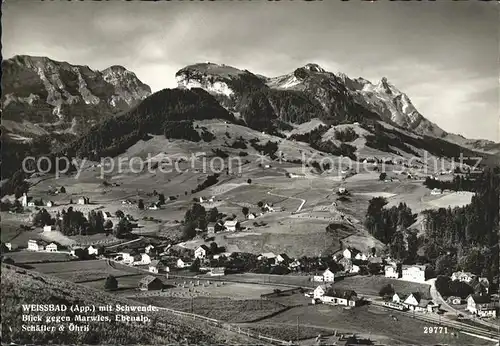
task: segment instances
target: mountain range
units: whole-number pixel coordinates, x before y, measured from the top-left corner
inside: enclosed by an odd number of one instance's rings
[[[29,153],[41,154],[47,151],[65,150],[76,155],[118,154],[150,132],[174,137],[181,133],[190,138],[198,138],[188,121],[218,118],[239,124],[259,132],[263,131],[284,138],[300,126],[319,120],[310,131],[317,131],[322,137],[321,142],[327,139],[327,127],[350,124],[363,127],[367,146],[385,152],[415,154],[415,149],[425,149],[437,156],[452,157],[465,150],[465,154],[490,156],[500,154],[500,143],[484,140],[470,140],[458,135],[448,133],[419,113],[408,96],[383,77],[377,84],[362,78],[351,78],[344,74],[328,72],[317,64],[307,64],[288,74],[270,78],[223,64],[201,63],[187,66],[176,73],[178,89],[165,89],[155,93],[132,72],[121,66],[112,66],[101,71],[93,70],[87,66],[73,65],[43,57],[19,55],[2,62],[2,140],[9,153],[3,153],[2,166],[7,175],[15,171],[19,161]],[[346,150],[336,150],[340,142],[331,141],[329,149],[325,149],[323,143],[307,143],[322,148],[327,153],[344,155]],[[352,156],[356,148],[349,148],[347,156]]]

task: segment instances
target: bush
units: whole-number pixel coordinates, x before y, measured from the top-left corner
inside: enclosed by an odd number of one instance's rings
[[[380,296],[385,297],[394,295],[395,291],[392,285],[390,284],[386,284],[388,285],[385,285],[380,289],[379,294]]]
[[[111,275],[109,275],[106,280],[104,286],[105,290],[116,290],[118,287],[118,283],[115,277]]]

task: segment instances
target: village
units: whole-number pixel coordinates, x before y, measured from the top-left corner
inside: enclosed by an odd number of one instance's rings
[[[166,196],[153,190],[144,200],[129,197],[113,201],[111,208],[84,195],[68,195],[62,186],[50,192],[49,200],[43,201],[24,194],[16,200],[9,212],[18,215],[29,215],[23,232],[12,242],[1,242],[3,262],[35,269],[118,295],[155,305],[195,312],[204,304],[211,306],[219,299],[229,299],[233,306],[226,308],[231,311],[242,302],[254,304],[257,310],[252,312],[259,320],[283,310],[276,318],[288,319],[286,310],[302,309],[315,320],[325,313],[312,308],[331,307],[330,313],[335,316],[343,311],[359,318],[373,319],[373,311],[380,311],[393,323],[400,323],[409,317],[424,324],[447,325],[453,330],[462,330],[489,335],[492,328],[498,321],[498,294],[490,294],[490,283],[487,278],[464,272],[455,272],[447,278],[458,289],[448,294],[440,294],[439,289],[443,276],[436,278],[424,263],[401,263],[376,247],[359,249],[349,243],[330,253],[296,256],[283,252],[244,252],[227,249],[227,244],[218,240],[249,234],[266,224],[267,218],[286,213],[288,208],[269,201],[261,200],[253,204],[239,204],[242,217],[230,212],[226,214],[213,211],[225,203],[219,196],[199,196],[191,199],[183,220],[175,220],[169,224],[184,230],[178,237],[157,235],[143,231],[145,225],[152,228],[156,222],[155,213],[160,213],[178,202],[179,195]],[[69,236],[65,229],[70,224],[77,230],[80,222],[100,231]],[[335,208],[335,201],[328,210],[338,214],[337,223],[348,223],[352,222]],[[352,196],[346,187],[340,186],[334,191],[338,199]],[[366,341],[371,335],[364,334],[353,319],[354,328],[347,328]],[[213,309],[199,312],[208,317],[216,317]],[[258,312],[263,300],[273,305]],[[288,214],[301,216],[293,206]],[[303,199],[297,210],[305,204]],[[250,186],[250,179],[244,184]]]

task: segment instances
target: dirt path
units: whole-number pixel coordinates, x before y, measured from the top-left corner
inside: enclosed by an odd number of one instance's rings
[[[300,204],[295,212],[296,213],[300,212],[307,200],[295,197],[288,196],[276,194],[271,192],[272,191],[268,191],[267,194],[283,198],[289,199],[300,200],[301,202],[301,204]]]

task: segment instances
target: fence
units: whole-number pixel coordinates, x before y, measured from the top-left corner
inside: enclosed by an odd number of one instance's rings
[[[167,308],[158,307],[159,310],[167,311],[175,315],[181,316],[194,319],[206,322],[214,326],[225,330],[230,331],[256,339],[266,341],[272,344],[277,345],[291,345],[293,344],[289,341],[282,340],[265,336],[258,333],[251,332],[250,330],[242,329],[241,327],[232,325],[229,323],[222,322],[218,320],[195,314],[171,309]]]

